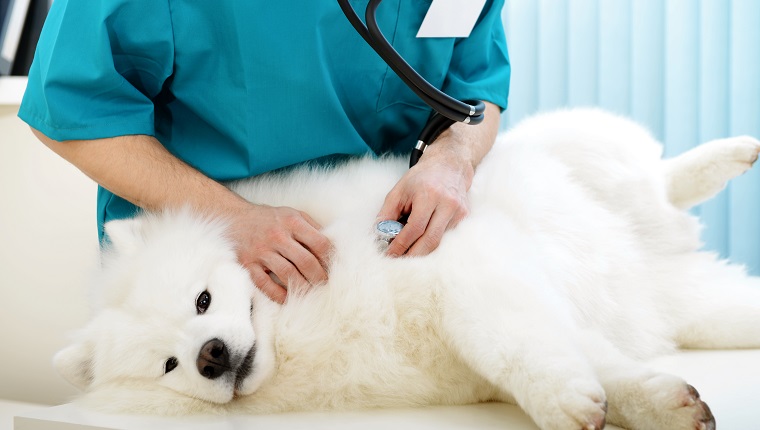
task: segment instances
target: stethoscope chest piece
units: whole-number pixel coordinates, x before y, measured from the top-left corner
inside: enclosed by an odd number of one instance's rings
[[[403,227],[403,224],[397,221],[393,220],[385,220],[381,221],[376,225],[375,230],[378,240],[382,241],[389,244],[400,232]]]

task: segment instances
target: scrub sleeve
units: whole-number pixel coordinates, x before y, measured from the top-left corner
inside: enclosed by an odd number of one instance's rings
[[[55,0],[43,29],[29,74],[29,82],[19,114],[23,120],[52,139],[59,141],[93,139],[135,134],[154,135],[154,106],[152,100],[160,91],[165,80],[173,72],[173,40],[171,22],[167,0],[85,1]]]
[[[501,11],[504,4],[503,0],[487,3],[485,12],[481,16],[470,37],[456,40],[451,62],[452,66],[449,70],[442,88],[444,92],[459,100],[469,99],[484,100],[495,104],[500,107],[502,112],[507,109],[509,86],[511,70],[501,15]]]

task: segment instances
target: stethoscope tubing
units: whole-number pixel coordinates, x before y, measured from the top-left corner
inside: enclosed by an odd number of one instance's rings
[[[426,146],[430,144],[444,131],[455,122],[462,122],[473,125],[478,124],[484,120],[485,104],[481,101],[460,101],[449,96],[429,83],[412,68],[398,53],[386,39],[379,28],[376,18],[377,8],[382,0],[370,0],[366,10],[365,17],[366,25],[361,20],[347,0],[337,0],[342,10],[352,25],[361,36],[389,66],[412,91],[434,110],[418,139],[418,143],[412,153],[410,161],[410,167],[414,166],[421,156]]]
[[[366,27],[373,42],[372,47],[405,83],[424,101],[437,112],[455,121],[468,123],[474,125],[483,121],[485,107],[482,102],[473,106],[460,101],[449,96],[429,83],[412,68],[398,53],[386,39],[379,28],[376,18],[376,10],[382,0],[370,0],[366,10]]]

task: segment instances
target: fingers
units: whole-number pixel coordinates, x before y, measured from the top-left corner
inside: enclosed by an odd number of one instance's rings
[[[253,208],[243,217],[238,219],[236,235],[239,239],[238,258],[241,264],[247,268],[255,285],[273,300],[282,304],[287,294],[288,286],[309,286],[325,282],[327,278],[327,269],[332,246],[330,242],[319,230],[320,226],[306,214],[291,208],[258,206]]]
[[[288,291],[282,286],[276,283],[265,271],[261,266],[256,265],[254,266],[248,266],[247,268],[250,274],[251,279],[256,287],[266,294],[270,299],[280,304],[284,303]]]
[[[310,246],[300,241],[294,241],[288,249],[281,250],[280,254],[283,258],[272,262],[268,262],[267,267],[289,285],[291,281],[303,282],[313,285],[327,281],[327,257],[330,246],[329,240],[320,235],[320,239],[314,238],[310,239],[310,242],[319,242],[321,245],[314,245]],[[311,247],[320,247],[319,253],[313,251]],[[283,273],[286,277],[282,277]]]
[[[264,269],[272,273],[287,286],[294,285],[306,286],[322,283],[327,280],[327,268],[329,254],[331,247],[329,240],[325,237],[310,223],[304,219],[300,224],[292,225],[290,230],[271,242],[271,250],[260,255],[258,260]]]
[[[413,244],[408,250],[406,255],[413,256],[422,256],[428,254],[437,248],[440,243],[445,232],[449,227],[453,220],[454,211],[435,210],[433,213],[424,234],[417,240]]]
[[[283,286],[296,285],[301,285],[305,286],[310,284],[305,278],[299,270],[295,267],[293,263],[279,254],[272,253],[263,257],[263,268],[273,273]]]
[[[294,244],[291,248],[282,254],[298,255],[298,257],[285,258],[281,253],[271,252],[261,256],[258,262],[247,264],[246,266],[256,287],[260,289],[273,300],[279,303],[283,303],[289,287],[297,286],[306,287],[327,281],[327,273],[314,256],[302,247]],[[295,264],[292,260],[299,261]]]
[[[434,210],[434,205],[421,205],[413,209],[406,224],[390,244],[387,250],[387,255],[394,257],[404,255],[425,233]]]
[[[332,243],[320,232],[321,226],[312,220],[308,214],[301,212],[305,221],[310,225],[311,229],[298,229],[294,231],[293,238],[301,244],[308,253],[295,252],[292,260],[297,267],[306,269],[306,272],[301,271],[308,279],[313,278],[314,281],[319,282],[327,281],[327,270],[329,263],[329,257],[332,251]],[[316,260],[308,258],[310,255],[316,258]]]
[[[389,246],[387,252],[388,256],[399,256],[403,255],[414,256],[421,256],[426,255],[433,251],[439,246],[445,231],[456,226],[468,213],[467,207],[462,202],[452,199],[435,199],[423,202],[413,208],[406,224]]]

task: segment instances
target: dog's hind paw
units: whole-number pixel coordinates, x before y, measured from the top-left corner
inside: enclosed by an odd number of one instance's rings
[[[678,208],[687,209],[712,197],[722,190],[730,180],[746,172],[757,160],[760,153],[760,141],[750,136],[742,136],[715,140],[703,144],[671,160],[666,160],[666,168],[665,173],[669,200]]]
[[[740,136],[714,140],[703,144],[685,154],[689,162],[682,165],[689,169],[690,174],[697,184],[701,183],[708,184],[721,184],[721,188],[728,181],[744,173],[751,168],[757,160],[760,153],[760,141],[750,136]]]
[[[656,428],[664,428],[676,430],[715,430],[716,426],[715,419],[708,405],[702,401],[699,394],[695,388],[688,384],[682,384],[670,393],[666,393],[665,403],[661,405],[659,411],[653,411],[656,416],[652,418],[661,426]]]
[[[693,386],[687,384],[685,390],[679,393],[677,406],[673,410],[674,415],[683,415],[684,428],[690,428],[702,430],[714,430],[716,427],[715,419],[708,405],[702,401],[698,392]],[[689,427],[689,424],[694,426]]]
[[[708,406],[701,398],[696,389],[678,377],[664,374],[658,374],[636,382],[626,384],[628,388],[623,392],[617,392],[611,401],[616,401],[610,418],[613,423],[626,427],[646,429],[691,430],[714,430],[716,426],[714,417]]]
[[[718,167],[717,171],[725,170],[724,175],[731,177],[737,176],[745,172],[752,167],[757,160],[760,153],[760,141],[750,136],[740,136],[731,138],[717,140],[708,144],[714,144],[714,154],[715,158],[713,162]]]

